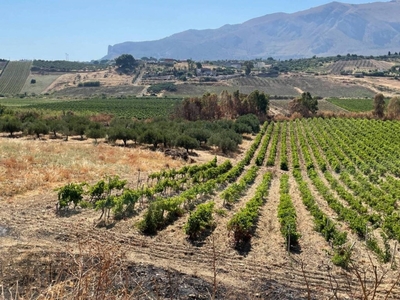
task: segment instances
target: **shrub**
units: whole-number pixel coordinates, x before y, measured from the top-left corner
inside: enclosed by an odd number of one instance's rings
[[[83,194],[84,192],[83,187],[85,183],[78,184],[70,183],[60,188],[56,189],[58,192],[58,207],[59,209],[68,208],[71,203],[73,203],[75,208],[83,198]]]
[[[190,239],[194,240],[198,238],[206,230],[213,226],[213,218],[212,216],[215,203],[213,202],[198,205],[196,210],[191,214],[184,228],[185,233],[188,235]]]
[[[100,86],[100,82],[98,81],[88,81],[90,82],[86,82],[80,83],[79,82],[78,87],[98,87]]]

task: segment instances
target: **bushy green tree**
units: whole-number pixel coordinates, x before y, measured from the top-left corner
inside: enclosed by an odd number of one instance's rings
[[[150,128],[149,127],[140,137],[140,142],[143,143],[152,144],[154,148],[157,148],[158,144],[163,142],[163,137],[160,131],[156,129]]]
[[[225,132],[217,133],[213,134],[210,138],[208,142],[209,145],[216,146],[225,154],[232,152],[237,151],[239,142],[231,137],[234,137],[227,132],[229,131],[223,131]]]
[[[133,70],[135,68],[136,62],[134,58],[131,54],[122,54],[115,60],[116,64],[117,67],[125,72],[129,72]]]
[[[194,138],[186,134],[183,134],[178,137],[176,142],[176,146],[180,147],[185,148],[188,153],[190,149],[194,149],[198,147],[199,147],[199,142]]]
[[[203,143],[202,142],[206,143],[211,134],[210,130],[203,128],[190,128],[186,130],[185,133],[186,134],[191,137],[196,139],[199,143]]]
[[[0,121],[1,129],[2,132],[6,132],[10,133],[11,138],[13,136],[15,132],[18,132],[22,130],[22,123],[19,119],[14,116],[9,115],[5,115]]]
[[[49,129],[50,132],[53,133],[54,138],[57,138],[57,132],[60,133],[64,131],[67,126],[67,125],[64,119],[52,118],[54,119],[50,119],[46,120],[46,124]]]
[[[35,134],[38,139],[40,138],[40,134],[47,134],[49,133],[49,129],[47,125],[42,121],[38,119],[33,122],[29,123],[28,127],[27,125],[27,130],[28,134]]]
[[[130,140],[136,140],[137,136],[136,131],[132,128],[119,125],[110,128],[108,132],[108,139],[109,141],[114,142],[118,140],[122,140],[124,144],[124,146],[127,146],[127,142]]]
[[[86,129],[85,134],[88,138],[92,138],[96,140],[95,141],[97,144],[97,139],[105,137],[106,133],[105,129],[104,128],[101,124],[96,122],[92,122],[89,126],[87,130]]]
[[[237,118],[235,122],[235,125],[240,124],[244,124],[251,128],[251,132],[248,133],[254,132],[252,133],[258,133],[260,129],[260,122],[256,115],[252,114],[246,114],[248,115],[244,115]],[[239,133],[241,132],[236,131]]]
[[[73,134],[79,135],[83,141],[83,137],[90,123],[90,120],[86,117],[82,116],[70,115],[65,115],[64,119],[67,125],[67,130],[64,130],[64,133],[68,133],[68,135]]]

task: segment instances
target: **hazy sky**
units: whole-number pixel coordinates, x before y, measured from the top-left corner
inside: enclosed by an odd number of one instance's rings
[[[69,60],[86,61],[100,58],[107,54],[107,46],[127,41],[142,41],[159,39],[189,29],[212,29],[220,27],[226,24],[238,24],[253,18],[276,12],[285,12],[290,13],[333,2],[328,0],[229,0],[74,0],[0,0],[0,58],[15,60],[28,59],[64,60],[68,52]],[[348,0],[343,2],[355,4],[373,2],[364,0]]]

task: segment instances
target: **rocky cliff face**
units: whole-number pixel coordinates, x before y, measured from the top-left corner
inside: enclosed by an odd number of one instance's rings
[[[336,2],[291,14],[278,13],[266,15],[237,25],[226,25],[218,29],[198,30],[188,30],[160,40],[144,42],[126,42],[110,46],[106,58],[113,58],[124,53],[129,53],[135,57],[152,56],[157,58],[168,57],[179,59],[191,58],[195,60],[237,59],[266,58],[270,56],[276,58],[295,58],[316,56],[325,56],[352,53],[367,55],[378,55],[385,54],[389,51],[396,52],[400,51],[400,0],[388,2],[379,2],[357,5]]]

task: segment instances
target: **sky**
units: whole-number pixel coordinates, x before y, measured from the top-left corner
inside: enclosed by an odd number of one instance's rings
[[[142,41],[157,40],[188,29],[215,29],[227,24],[239,24],[256,17],[278,12],[291,13],[322,5],[333,1],[319,0],[206,0],[53,0],[0,0],[0,58],[12,60],[28,59],[63,60],[68,59],[72,61],[89,61],[99,59],[106,55],[108,46],[128,41]],[[341,2],[355,4],[374,2],[364,0],[349,0]]]

